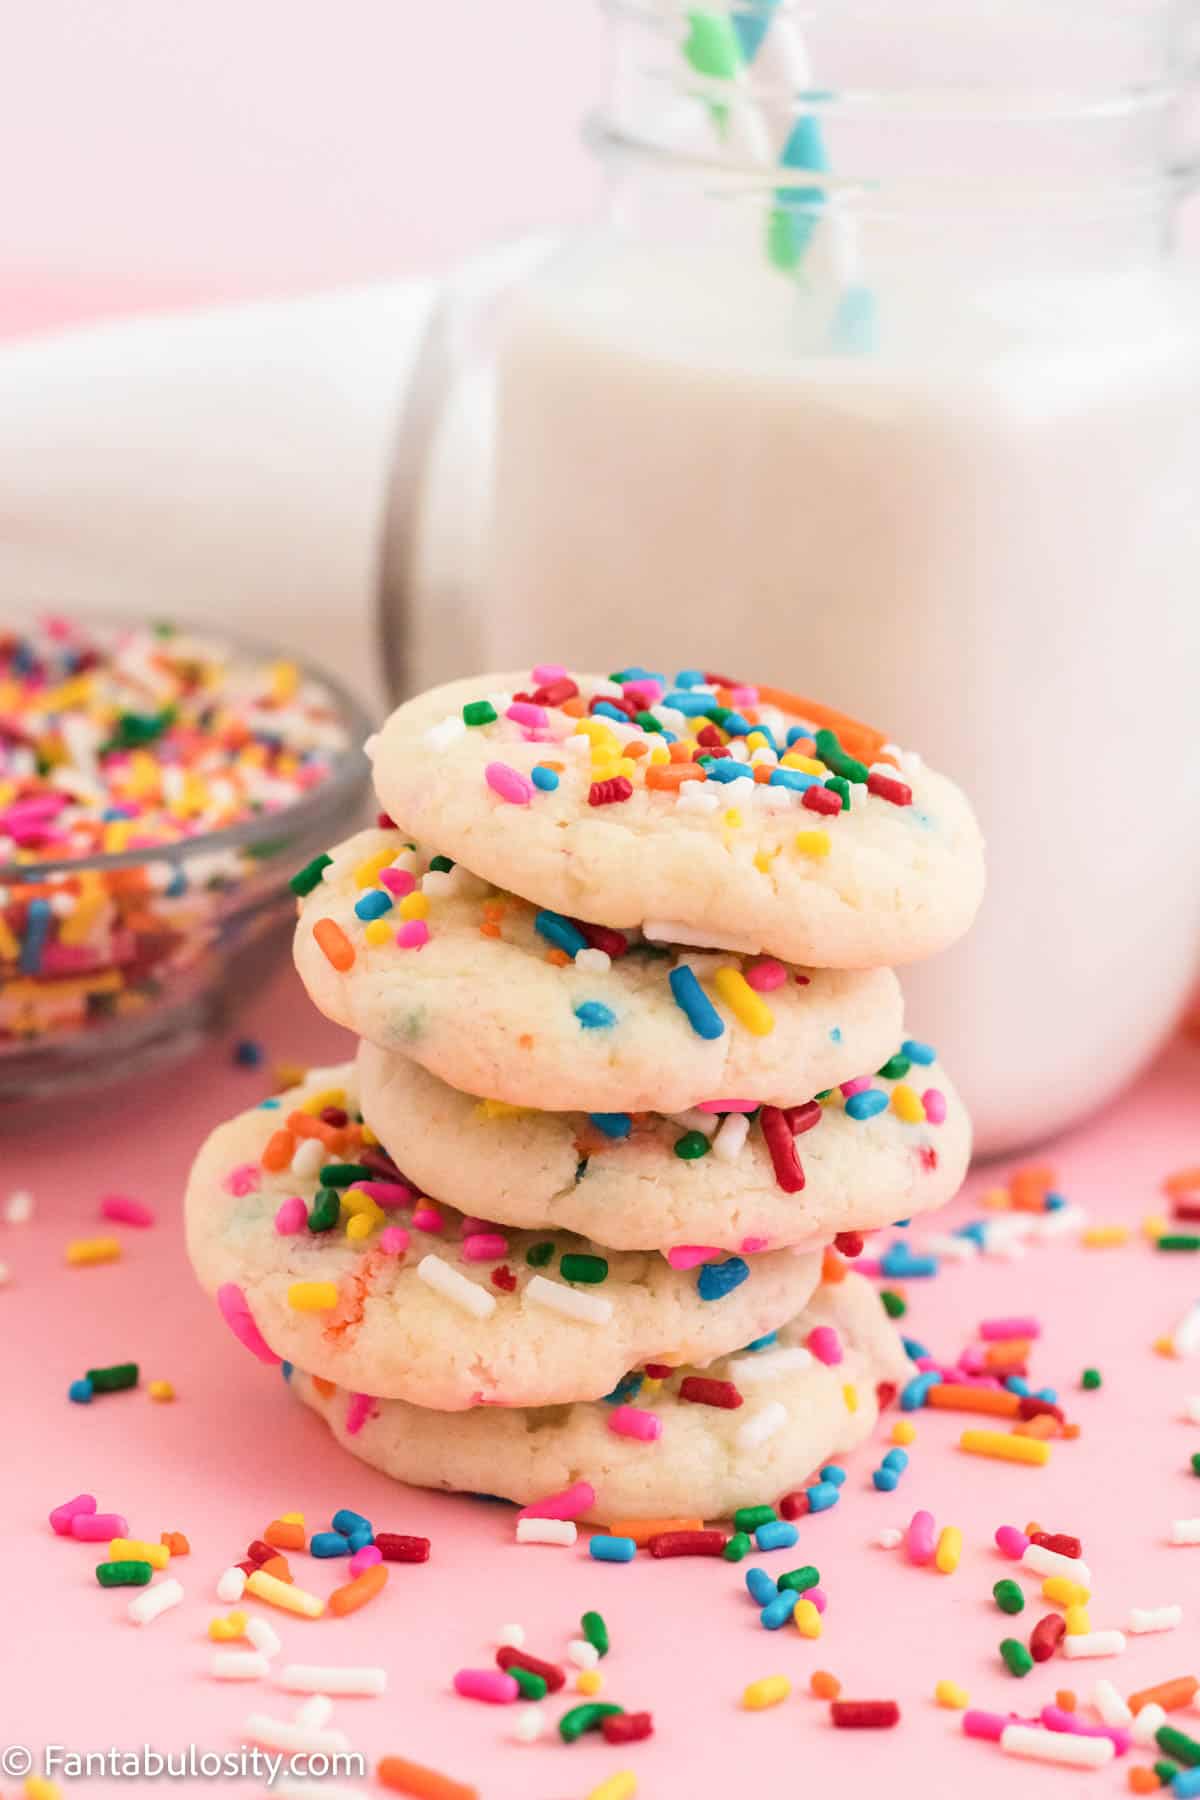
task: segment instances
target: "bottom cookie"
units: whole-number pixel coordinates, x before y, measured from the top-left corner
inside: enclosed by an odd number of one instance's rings
[[[856,1447],[870,1435],[878,1416],[877,1383],[901,1383],[913,1373],[900,1340],[870,1283],[849,1273],[839,1283],[821,1285],[806,1308],[762,1348],[722,1358],[702,1369],[672,1369],[661,1378],[627,1376],[617,1398],[536,1408],[488,1408],[446,1415],[396,1400],[369,1401],[296,1370],[290,1384],[301,1399],[323,1417],[338,1441],[355,1456],[399,1480],[420,1486],[501,1496],[523,1505],[584,1480],[595,1489],[595,1501],[583,1517],[600,1524],[624,1517],[725,1517],[741,1506],[774,1499],[804,1484],[821,1464]],[[810,1350],[812,1332],[824,1328]]]

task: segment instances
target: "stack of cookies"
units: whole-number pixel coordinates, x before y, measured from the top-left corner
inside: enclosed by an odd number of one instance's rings
[[[789,1493],[872,1431],[881,1393],[911,1371],[874,1288],[850,1270],[865,1233],[940,1206],[959,1186],[969,1155],[969,1122],[932,1050],[906,1032],[894,964],[942,949],[968,926],[984,887],[981,837],[962,794],[880,733],[808,700],[688,670],[674,679],[636,668],[603,678],[542,667],[447,685],[397,709],[371,747],[382,818],[299,873],[295,961],[312,1000],[361,1039],[356,1064],[309,1073],[302,1085],[218,1128],[199,1155],[187,1194],[190,1255],[232,1329],[261,1358],[291,1364],[293,1388],[354,1454],[409,1483],[502,1495],[524,1504],[575,1483],[593,1495],[586,1516],[709,1516]]]

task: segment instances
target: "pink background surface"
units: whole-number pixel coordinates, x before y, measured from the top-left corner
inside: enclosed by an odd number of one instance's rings
[[[960,1740],[957,1717],[934,1707],[931,1689],[940,1676],[964,1683],[977,1706],[1034,1711],[1064,1685],[1085,1695],[1101,1673],[1125,1691],[1200,1666],[1196,1621],[1200,1552],[1166,1547],[1170,1520],[1200,1512],[1200,1489],[1188,1464],[1200,1433],[1179,1420],[1184,1396],[1200,1387],[1200,1369],[1157,1357],[1150,1346],[1198,1294],[1196,1262],[1154,1252],[1139,1237],[1119,1250],[1035,1249],[1021,1262],[981,1261],[908,1286],[910,1331],[940,1353],[956,1355],[981,1317],[1034,1310],[1047,1326],[1032,1374],[1056,1386],[1085,1431],[1040,1470],[967,1459],[954,1448],[964,1417],[924,1412],[901,1489],[885,1497],[870,1485],[892,1418],[853,1460],[840,1507],[803,1523],[798,1547],[760,1559],[773,1572],[814,1560],[831,1599],[821,1642],[762,1632],[738,1568],[708,1561],[596,1566],[583,1549],[517,1548],[508,1509],[397,1487],[353,1461],[228,1334],[190,1276],[181,1241],[178,1204],[189,1155],[211,1124],[265,1092],[264,1072],[233,1068],[227,1042],[139,1087],[9,1142],[4,1187],[30,1186],[38,1209],[30,1226],[0,1226],[0,1253],[12,1276],[0,1299],[5,1351],[2,1569],[6,1620],[3,1734],[16,1743],[232,1750],[251,1710],[289,1717],[299,1702],[264,1683],[227,1685],[206,1677],[215,1578],[281,1510],[303,1510],[314,1529],[347,1504],[386,1529],[426,1533],[434,1542],[427,1566],[394,1568],[386,1593],[354,1619],[306,1622],[270,1612],[290,1661],[385,1664],[391,1677],[387,1698],[337,1701],[334,1721],[368,1757],[398,1752],[476,1784],[487,1800],[571,1800],[620,1767],[637,1769],[642,1796],[725,1796],[735,1782],[765,1800],[801,1791],[986,1796],[1126,1791],[1121,1765],[1095,1775],[1014,1765],[993,1746]],[[989,1599],[992,1582],[1011,1571],[990,1545],[995,1525],[1030,1519],[1082,1534],[1094,1578],[1093,1625],[1123,1625],[1130,1606],[1184,1601],[1185,1627],[1168,1637],[1138,1638],[1117,1663],[1052,1663],[1018,1684],[998,1664],[997,1643],[1041,1616],[1034,1583],[1022,1618],[1006,1620]],[[655,1713],[656,1738],[625,1749],[506,1742],[515,1715],[449,1694],[454,1669],[491,1663],[497,1626],[519,1620],[533,1652],[559,1659],[587,1607],[603,1611],[612,1632],[605,1696]],[[1160,1208],[1159,1184],[1166,1170],[1199,1160],[1200,1047],[1178,1044],[1130,1098],[1055,1149],[1061,1188],[1097,1222],[1136,1222]],[[129,1594],[98,1589],[93,1548],[53,1538],[45,1521],[50,1507],[83,1489],[127,1516],[135,1536],[185,1530],[193,1553],[176,1567],[186,1603],[140,1632],[123,1617]],[[318,1021],[286,973],[241,1023],[278,1060],[336,1056],[342,1035]],[[117,1228],[127,1248],[121,1263],[83,1270],[63,1266],[64,1242],[99,1230],[98,1197],[117,1188],[155,1204],[160,1222],[149,1232]],[[965,1530],[962,1566],[948,1579],[873,1545],[881,1526],[905,1523],[918,1506]],[[848,1696],[897,1696],[904,1718],[897,1734],[836,1734],[804,1685],[815,1667],[833,1669]],[[65,1389],[87,1366],[129,1359],[177,1386],[175,1405],[154,1405],[142,1390],[71,1406]],[[772,1713],[744,1714],[737,1703],[747,1680],[786,1672],[799,1690]],[[294,1556],[296,1579],[327,1593],[343,1570]],[[1090,1363],[1103,1369],[1104,1389],[1081,1394],[1078,1373]],[[973,1211],[964,1199],[946,1217],[959,1221]]]

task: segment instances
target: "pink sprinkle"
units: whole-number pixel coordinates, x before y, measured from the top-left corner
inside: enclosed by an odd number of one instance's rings
[[[642,710],[647,710],[663,699],[666,691],[661,683],[650,678],[641,677],[623,684],[623,694],[640,706]]]
[[[707,1113],[753,1113],[760,1103],[749,1099],[717,1099],[699,1102],[697,1110]]]
[[[914,1359],[914,1366],[921,1372],[928,1372],[935,1371],[942,1374],[942,1368],[937,1359],[930,1355],[923,1355]]]
[[[978,1345],[969,1345],[961,1353],[958,1360],[959,1366],[963,1371],[972,1374],[981,1374],[986,1368],[985,1352]]]
[[[754,990],[760,992],[770,992],[786,984],[788,973],[786,967],[774,958],[766,958],[753,963],[745,972],[746,983]]]
[[[596,1497],[595,1488],[588,1481],[579,1481],[563,1491],[549,1495],[521,1509],[517,1518],[545,1518],[567,1520],[578,1518],[594,1505]]]
[[[816,1359],[828,1366],[834,1366],[842,1362],[843,1355],[840,1339],[836,1330],[829,1326],[816,1326],[809,1332],[807,1339],[807,1346]]]
[[[357,1435],[361,1430],[369,1418],[373,1404],[373,1396],[356,1392],[350,1395],[346,1412],[345,1429],[348,1435]]]
[[[671,1267],[677,1270],[688,1270],[722,1256],[723,1252],[719,1248],[700,1246],[675,1246],[666,1251],[666,1258]]]
[[[807,1590],[802,1597],[808,1599],[816,1608],[819,1613],[824,1614],[828,1603],[827,1596],[821,1586],[816,1586]]]
[[[229,1193],[236,1197],[243,1197],[257,1190],[260,1182],[260,1172],[257,1164],[245,1163],[235,1168],[226,1176],[224,1185]]]
[[[935,1553],[936,1522],[932,1514],[924,1510],[918,1510],[913,1516],[907,1529],[906,1540],[906,1551],[910,1562],[919,1565],[929,1564]]]
[[[1023,1316],[983,1320],[979,1327],[979,1336],[986,1341],[1002,1341],[1012,1339],[1037,1339],[1040,1335],[1040,1323],[1035,1317]]]
[[[353,1554],[349,1563],[349,1572],[352,1578],[357,1576],[369,1568],[382,1561],[382,1553],[376,1544],[366,1544]]]
[[[962,1714],[962,1730],[966,1736],[995,1742],[999,1742],[1004,1730],[1012,1721],[1011,1716],[970,1709]]]
[[[616,1434],[648,1442],[660,1438],[662,1430],[662,1420],[656,1413],[629,1405],[622,1405],[608,1411],[608,1428]]]
[[[405,922],[395,934],[395,942],[399,949],[420,949],[429,941],[430,933],[425,919],[413,919]]]
[[[514,804],[529,804],[536,791],[532,783],[511,766],[500,762],[490,762],[485,769],[485,779],[488,785],[501,799]]]
[[[533,728],[545,728],[549,721],[549,716],[545,707],[530,702],[513,702],[507,709],[506,716],[519,724]]]
[[[274,1229],[278,1235],[294,1235],[303,1230],[307,1222],[307,1209],[304,1199],[298,1196],[292,1196],[284,1200],[276,1211],[274,1219]]]
[[[242,1289],[236,1283],[225,1283],[218,1288],[216,1298],[219,1311],[232,1332],[247,1349],[264,1363],[278,1365],[281,1360],[266,1342],[256,1324]],[[111,1535],[126,1535],[123,1531]]]
[[[410,1240],[408,1231],[401,1227],[395,1225],[386,1227],[381,1231],[378,1241],[378,1247],[385,1255],[402,1255],[407,1251]]]
[[[498,1233],[473,1233],[464,1239],[462,1245],[463,1260],[475,1262],[500,1260],[508,1254],[508,1240]]]
[[[1041,1709],[1040,1721],[1049,1731],[1092,1737],[1106,1737],[1111,1740],[1118,1755],[1126,1754],[1132,1744],[1132,1735],[1126,1728],[1085,1723],[1073,1713],[1049,1704]]]
[[[1017,1560],[1021,1558],[1030,1541],[1026,1534],[1018,1528],[1008,1525],[1003,1525],[994,1532],[994,1538],[997,1546],[1005,1556]]]
[[[730,690],[731,704],[734,708],[746,705],[752,706],[757,705],[759,698],[759,691],[756,686],[743,685],[734,687]]]
[[[768,1237],[752,1236],[742,1239],[740,1247],[741,1251],[746,1254],[753,1254],[763,1251],[768,1247],[769,1241]]]
[[[531,671],[533,683],[537,686],[546,686],[568,677],[568,671],[563,665],[537,665]]]
[[[516,1700],[520,1691],[518,1683],[514,1677],[499,1669],[461,1669],[453,1676],[453,1687],[458,1694],[492,1704],[507,1704]]]
[[[463,1215],[460,1222],[462,1238],[466,1238],[476,1233],[485,1232],[495,1232],[501,1229],[495,1221],[472,1215]]]
[[[926,1090],[922,1096],[922,1103],[924,1107],[927,1122],[934,1125],[939,1125],[944,1122],[947,1115],[947,1104],[944,1094],[939,1090],[931,1088]]]
[[[75,1540],[87,1542],[100,1542],[128,1535],[128,1524],[124,1516],[113,1513],[75,1513],[71,1520],[70,1534]]]
[[[130,1196],[119,1194],[111,1194],[103,1197],[100,1203],[100,1215],[108,1220],[144,1228],[155,1224],[156,1216],[153,1210],[142,1202]]]
[[[62,1536],[72,1536],[72,1523],[75,1517],[95,1514],[97,1505],[95,1497],[89,1494],[81,1494],[56,1507],[49,1515],[49,1523],[55,1534]]]
[[[413,1210],[412,1217],[413,1229],[428,1233],[439,1234],[444,1230],[444,1220],[442,1214],[434,1207],[425,1202]]]
[[[417,1197],[416,1190],[406,1184],[382,1180],[360,1181],[354,1183],[356,1191],[364,1193],[372,1199],[384,1210],[399,1208],[409,1205]]]
[[[408,870],[396,867],[388,867],[381,870],[377,877],[378,882],[395,897],[405,897],[416,889],[416,877]]]
[[[840,1084],[840,1090],[845,1098],[851,1097],[855,1094],[865,1091],[871,1087],[873,1079],[869,1076],[862,1076]]]

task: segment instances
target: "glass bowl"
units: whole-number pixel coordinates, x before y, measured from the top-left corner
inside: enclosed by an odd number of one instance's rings
[[[210,1033],[226,1028],[235,1009],[276,967],[290,941],[296,903],[287,883],[296,870],[361,822],[370,769],[362,746],[373,724],[353,696],[336,681],[290,653],[180,621],[174,630],[230,653],[235,670],[282,662],[296,667],[302,691],[312,683],[328,701],[330,723],[345,733],[345,747],[329,752],[327,774],[295,798],[219,829],[139,848],[53,859],[0,862],[0,1109],[104,1086],[190,1052]],[[131,621],[88,618],[82,628],[93,638],[130,629]]]

